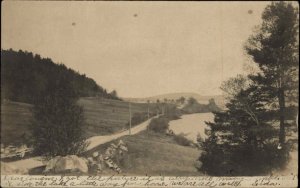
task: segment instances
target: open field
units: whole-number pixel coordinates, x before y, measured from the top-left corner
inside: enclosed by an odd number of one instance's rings
[[[92,98],[81,98],[78,103],[83,106],[85,112],[86,124],[86,133],[87,137],[99,135],[105,135],[110,134],[121,131],[127,129],[126,125],[129,121],[129,106],[128,102],[121,101],[115,100],[102,99]],[[142,103],[131,103],[131,112],[133,116],[136,113],[147,113],[148,109],[148,104]],[[150,112],[155,113],[156,104],[149,104]]]
[[[32,105],[24,103],[10,102],[5,102],[1,104],[1,143],[6,144],[12,143],[16,144],[20,144],[26,140],[29,135],[28,131],[28,127],[31,123],[33,116],[32,118],[32,113],[31,111]]]
[[[97,135],[105,135],[110,134],[121,131],[126,129],[126,125],[129,121],[129,106],[128,102],[120,101],[116,100],[93,98],[81,98],[78,103],[83,106],[85,114],[86,122],[84,130],[85,130],[86,137],[89,137]],[[30,138],[30,134],[28,130],[28,127],[31,123],[33,117],[31,111],[32,105],[24,103],[12,102],[3,102],[1,105],[1,143],[6,144],[16,144],[27,143]],[[148,109],[148,104],[138,103],[140,104],[132,103],[131,106],[133,116],[136,113],[147,113]],[[149,104],[150,108],[149,108],[152,113],[156,112],[156,104]]]
[[[201,152],[197,149],[192,147],[181,146],[177,144],[172,136],[167,136],[163,134],[159,133],[155,133],[151,131],[144,131],[138,134],[130,136],[125,136],[121,138],[128,147],[128,153],[124,160],[119,167],[122,169],[122,174],[131,175],[151,175],[174,176],[189,176],[187,175],[194,176],[201,175],[195,167],[195,163],[199,156]],[[87,156],[91,156],[94,151],[100,151],[100,153],[104,153],[105,149],[109,146],[111,142],[109,142],[93,149],[85,154]],[[119,139],[112,142],[117,144],[120,139]],[[115,172],[111,171],[112,175]]]

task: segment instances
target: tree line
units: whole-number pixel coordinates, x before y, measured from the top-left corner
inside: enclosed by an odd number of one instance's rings
[[[74,89],[75,94],[79,97],[93,97],[97,96],[105,98],[116,99],[120,99],[117,97],[116,90],[110,93],[105,89],[98,85],[93,79],[89,78],[85,75],[66,67],[64,64],[56,64],[49,58],[42,58],[40,55],[21,50],[17,51],[10,49],[8,50],[1,50],[1,100],[6,99],[19,102],[31,103],[32,104],[37,102],[39,98],[43,97],[52,89],[56,82],[60,82],[60,79],[64,79],[65,82],[69,82]]]

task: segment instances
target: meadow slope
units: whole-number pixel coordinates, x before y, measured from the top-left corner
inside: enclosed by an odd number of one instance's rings
[[[79,105],[83,106],[85,115],[85,136],[88,137],[99,135],[107,135],[121,131],[127,129],[129,120],[129,106],[128,102],[116,100],[95,98],[94,96],[89,98],[81,98],[78,102]],[[11,101],[1,102],[1,143],[6,144],[17,144],[26,143],[30,140],[30,136],[29,127],[33,119],[32,110],[32,105],[25,103],[13,102]],[[148,104],[138,103],[131,103],[132,115],[136,113],[147,113],[148,109]],[[149,104],[149,108],[152,113],[156,112],[156,104]]]

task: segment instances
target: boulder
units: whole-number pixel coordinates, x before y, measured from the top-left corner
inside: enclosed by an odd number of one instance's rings
[[[125,145],[125,143],[121,140],[119,140],[118,146]]]
[[[1,175],[24,175],[28,174],[28,170],[27,169],[23,169],[19,167],[18,168],[10,164],[3,162],[1,162]]]
[[[61,159],[61,156],[57,156],[53,158],[47,162],[46,167],[44,171],[44,173],[47,173],[53,171],[58,160]]]
[[[129,149],[125,146],[120,146],[120,149],[127,152],[128,150]]]
[[[194,164],[197,169],[200,169],[202,166],[202,162],[198,160],[197,161],[196,160]]]
[[[93,155],[94,158],[98,157],[99,153],[98,152],[94,152]]]
[[[104,160],[103,155],[100,154],[97,159],[97,162],[103,162]]]
[[[55,173],[74,172],[78,172],[87,173],[88,171],[88,167],[86,161],[82,158],[79,157],[75,155],[67,155],[69,156],[61,157],[60,156],[53,158],[55,159],[50,160],[46,167],[45,173],[50,171]]]
[[[116,145],[112,143],[110,146],[112,146],[110,147],[116,149],[118,147]]]

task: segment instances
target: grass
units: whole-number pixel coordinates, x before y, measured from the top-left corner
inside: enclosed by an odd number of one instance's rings
[[[121,101],[115,100],[102,99],[92,98],[82,98],[77,102],[83,106],[85,114],[86,122],[86,136],[88,137],[98,135],[105,135],[114,133],[126,129],[126,125],[129,121],[129,106],[128,102]],[[147,113],[148,109],[148,104],[144,103],[131,103],[131,109],[132,117],[136,113]],[[156,104],[150,104],[150,113],[155,111]]]
[[[28,125],[31,123],[32,119],[32,113],[30,109],[32,108],[32,105],[27,104],[25,103],[9,102],[5,102],[1,104],[1,143],[6,145],[9,144],[13,143],[17,145],[18,145],[25,142],[24,141],[29,134],[28,131]]]
[[[136,135],[129,136],[125,136],[121,138],[125,143],[128,147],[129,152],[120,166],[123,172],[122,174],[131,175],[147,175],[178,176],[196,176],[201,174],[195,167],[195,163],[199,156],[201,152],[197,149],[192,147],[186,147],[178,145],[171,136],[166,136],[165,134],[157,133],[150,131],[144,131]],[[110,143],[105,144],[97,147],[90,151],[84,155],[88,157],[91,156],[94,151],[100,151],[100,153],[103,153]],[[120,139],[119,139],[112,142],[117,144]],[[111,171],[112,175],[114,173]]]
[[[121,131],[126,128],[126,125],[129,121],[129,106],[128,102],[120,101],[116,100],[93,98],[81,98],[78,102],[78,104],[83,106],[85,115],[86,122],[84,130],[85,130],[85,136],[89,137],[97,135],[106,135]],[[1,102],[1,142],[5,145],[11,144],[18,145],[22,143],[26,143],[26,140],[30,138],[28,127],[31,123],[33,117],[31,111],[32,105],[24,103],[14,102]],[[144,103],[132,103],[131,106],[132,111],[132,115],[136,113],[147,113],[148,109],[148,104]],[[157,104],[149,104],[150,108],[150,112],[154,113],[156,110]]]
[[[129,136],[125,136],[121,138],[101,145],[83,154],[83,157],[92,157],[93,152],[97,151],[102,154],[103,154],[106,148],[112,143],[117,144],[120,139],[126,144],[128,151],[124,158],[119,165],[122,171],[121,175],[137,175],[160,176],[197,176],[204,175],[195,168],[195,163],[201,152],[197,149],[192,147],[180,146],[175,142],[173,137],[151,131],[143,131],[138,134]],[[41,175],[45,167],[40,167],[35,169],[31,169],[29,173],[33,175]],[[117,173],[114,171],[106,168],[100,175],[113,175]],[[76,174],[79,175],[91,175],[89,174]],[[73,174],[65,174],[68,175],[75,175]]]

